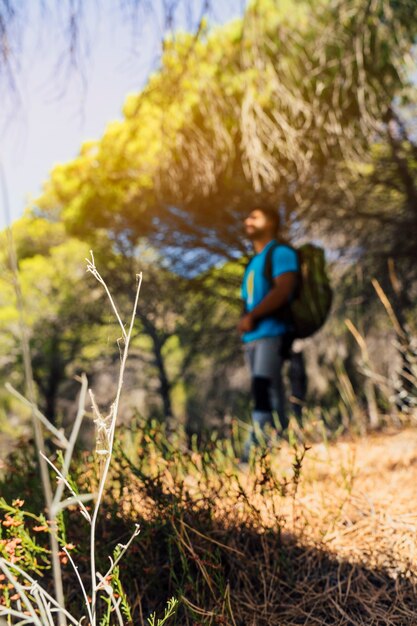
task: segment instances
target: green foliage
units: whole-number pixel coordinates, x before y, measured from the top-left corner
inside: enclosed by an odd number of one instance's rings
[[[116,602],[120,602],[121,613],[126,620],[126,624],[133,624],[130,602],[123,588],[120,576],[120,567],[116,566],[113,570],[109,581],[111,588],[108,593],[103,593],[100,598],[107,607],[100,621],[100,626],[109,626],[113,623],[112,618],[113,605],[109,594],[111,592]],[[117,547],[113,555],[113,559],[117,558],[118,554]]]
[[[132,617],[131,610],[128,599],[125,592],[124,592],[120,578],[120,567],[115,567],[112,574],[112,585],[117,595],[121,600],[121,609],[123,614],[126,618],[128,622],[132,622]],[[115,552],[114,558],[116,558],[116,554]]]
[[[142,364],[141,386],[146,388],[149,380],[153,396],[149,403],[149,413],[165,417],[175,415],[183,417],[190,412],[190,402],[200,364],[210,366],[216,353],[225,364],[234,359],[238,343],[234,328],[239,314],[238,283],[239,265],[218,269],[190,278],[171,270],[164,258],[144,245],[128,252],[111,250],[111,243],[102,236],[96,256],[103,257],[104,277],[112,286],[116,301],[122,312],[130,308],[131,275],[140,270],[145,276],[137,317],[137,334],[134,338],[132,357]],[[49,220],[27,216],[14,224],[13,232],[16,248],[19,254],[19,277],[24,303],[23,319],[29,336],[32,353],[32,362],[42,410],[52,419],[59,418],[58,396],[66,380],[83,369],[90,370],[110,361],[108,354],[109,339],[118,333],[110,319],[110,310],[102,306],[101,292],[85,276],[85,258],[88,254],[87,244],[67,235],[58,245],[54,245],[63,235],[62,224],[53,225]],[[13,277],[4,258],[4,272],[0,278],[0,345],[4,355],[0,361],[1,377],[19,388],[22,384],[19,311],[15,301]],[[24,417],[24,413],[3,394],[1,406]],[[193,415],[201,413],[194,401]],[[200,397],[197,404],[205,404],[206,398]],[[39,252],[36,247],[39,232]],[[159,380],[159,387],[155,387],[155,380]],[[3,232],[6,253],[6,236]],[[48,248],[46,240],[53,244]]]
[[[51,249],[62,244],[68,240],[63,223],[44,219],[43,217],[35,216],[28,211],[24,215],[13,223],[12,230],[17,255],[19,259],[24,259],[40,255],[44,257],[48,256]],[[0,235],[1,249],[0,263],[5,267],[8,263],[8,250],[7,235],[4,230]]]
[[[19,498],[13,500],[11,504],[7,503],[4,498],[0,498],[0,510],[2,517],[0,525],[0,555],[7,559],[12,563],[16,563],[26,571],[43,576],[45,571],[50,569],[50,552],[47,541],[40,541],[41,536],[49,533],[49,528],[44,515],[40,514],[36,515],[23,509],[25,502]]]
[[[398,105],[412,117],[416,88],[409,83],[411,65],[410,48],[417,30],[416,5],[414,1],[310,0],[261,0],[249,3],[244,19],[213,30],[204,22],[197,36],[181,32],[165,41],[161,66],[141,92],[126,97],[122,121],[110,123],[101,139],[84,143],[77,158],[54,168],[34,211],[16,226],[17,247],[27,289],[35,360],[35,373],[42,396],[54,399],[57,390],[51,382],[76,373],[103,355],[109,330],[103,318],[96,324],[94,306],[79,283],[65,280],[57,268],[72,267],[86,253],[76,236],[106,258],[107,274],[115,277],[118,303],[127,308],[131,270],[144,269],[145,278],[139,311],[140,337],[134,338],[134,357],[143,369],[141,386],[160,398],[148,401],[152,417],[184,416],[197,422],[202,411],[214,413],[225,401],[217,402],[230,365],[239,363],[238,341],[234,328],[239,313],[238,290],[245,244],[242,240],[241,217],[254,203],[271,202],[281,207],[287,231],[302,236],[311,228],[314,238],[337,234],[336,245],[362,261],[366,277],[381,276],[388,287],[387,258],[395,259],[403,286],[398,307],[413,322],[414,256],[416,148],[398,118]],[[8,328],[1,336],[5,372],[10,373],[18,361],[16,313],[9,287],[5,287],[5,301],[0,303],[0,324]],[[374,297],[372,288],[347,285],[341,299]],[[57,253],[73,246],[73,257],[63,261]],[[93,313],[89,324],[79,320],[80,309]],[[35,338],[40,327],[49,329],[41,344]],[[31,304],[31,293],[40,283],[44,291],[35,294],[38,303]],[[53,267],[44,267],[38,255],[53,260]],[[71,236],[64,236],[61,219]],[[341,336],[342,318],[335,332]]]
[[[59,386],[71,373],[76,373],[86,362],[83,350],[87,343],[91,346],[96,345],[93,356],[100,352],[101,347],[96,343],[99,336],[98,323],[102,321],[101,293],[95,285],[91,285],[85,275],[84,259],[88,254],[88,245],[65,235],[62,223],[56,225],[40,217],[31,219],[28,215],[14,223],[13,235],[19,261],[19,281],[24,303],[24,310],[20,313],[16,301],[14,285],[15,278],[8,267],[6,233],[1,234],[4,244],[2,251],[3,271],[0,276],[0,348],[5,357],[1,364],[3,376],[10,375],[13,384],[21,385],[21,333],[20,318],[21,314],[30,342],[34,375],[41,396],[41,406],[49,418],[55,419],[56,403]]]
[[[147,236],[157,246],[167,248],[174,243],[180,250],[199,247],[227,257],[233,249],[241,249],[237,220],[248,207],[265,197],[286,206],[288,219],[312,207],[319,183],[342,165],[349,168],[375,139],[375,127],[385,120],[394,98],[409,81],[404,72],[404,55],[408,52],[417,32],[417,9],[413,0],[398,3],[386,0],[369,3],[364,0],[330,1],[289,0],[284,3],[267,0],[250,3],[244,19],[214,30],[203,27],[198,37],[183,33],[165,42],[161,67],[141,93],[129,95],[125,103],[123,121],[110,124],[101,140],[84,145],[75,161],[54,168],[37,206],[49,213],[62,215],[70,231],[91,240],[99,229],[106,229],[119,241]]]
[[[175,613],[177,608],[178,602],[175,598],[171,598],[168,602],[164,615],[162,619],[156,618],[156,614],[151,615],[148,619],[149,626],[162,626],[167,623],[167,622]]]

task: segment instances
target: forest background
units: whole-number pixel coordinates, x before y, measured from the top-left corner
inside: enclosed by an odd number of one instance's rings
[[[253,207],[272,204],[279,211],[283,235],[297,246],[309,240],[325,247],[335,296],[327,325],[304,345],[309,385],[302,432],[293,420],[296,437],[311,443],[361,435],[380,429],[395,433],[416,424],[417,181],[416,68],[417,4],[412,0],[260,0],[247,3],[242,17],[215,28],[207,16],[213,3],[199,2],[200,17],[189,30],[176,28],[176,11],[187,11],[188,2],[164,2],[166,25],[160,62],[141,91],[126,96],[122,120],[110,122],[101,138],[83,143],[76,158],[53,167],[40,195],[29,203],[24,215],[0,234],[0,420],[2,453],[31,438],[30,411],[10,388],[25,392],[25,366],[21,332],[28,338],[37,405],[53,426],[65,429],[74,420],[83,372],[102,407],[108,406],[116,392],[121,349],[120,327],[104,291],[86,269],[91,253],[124,321],[132,310],[136,274],[144,273],[118,419],[139,442],[121,438],[106,518],[120,524],[139,512],[133,495],[128,514],[116,506],[127,481],[157,505],[140,512],[145,531],[143,573],[147,575],[147,556],[157,550],[148,596],[129,588],[129,598],[138,614],[163,604],[169,595],[157,587],[160,573],[169,577],[167,588],[184,599],[182,618],[188,625],[203,614],[207,624],[216,616],[231,624],[307,623],[287,616],[299,606],[295,595],[277,618],[278,599],[249,604],[258,584],[240,572],[245,563],[228,556],[246,550],[250,526],[258,570],[266,567],[268,582],[278,576],[264,546],[281,540],[280,524],[288,513],[297,548],[309,533],[335,537],[337,524],[350,526],[341,513],[351,491],[350,470],[338,469],[329,486],[333,498],[339,497],[339,477],[348,496],[329,513],[310,520],[297,536],[296,499],[303,456],[295,445],[291,503],[285,513],[270,513],[273,472],[261,464],[252,495],[266,498],[259,510],[246,495],[244,531],[231,528],[236,503],[228,489],[230,455],[237,453],[250,421],[249,381],[236,328],[241,311],[239,287],[250,249],[241,222]],[[0,2],[0,27],[4,32],[0,52],[3,86],[13,93],[13,54],[19,51],[13,2]],[[388,605],[411,621],[377,621],[373,623],[413,623],[408,583],[416,575],[406,557],[406,576],[396,561],[404,595],[394,592],[391,564],[383,583]],[[76,72],[83,15],[80,4],[69,2],[69,51]],[[2,489],[11,494],[6,472],[18,479],[24,493],[35,478],[24,454],[8,463]],[[195,553],[175,524],[201,529],[195,534],[227,551],[212,558],[201,545]],[[356,568],[343,578],[347,597],[341,613],[326,585],[326,612],[336,611],[342,625],[350,623],[350,581]],[[222,445],[234,442],[221,470],[199,450],[218,437]],[[198,465],[197,480],[207,480],[204,515],[184,485]],[[374,575],[381,570],[371,559],[355,581],[370,580],[365,605],[373,608]],[[92,454],[86,473],[76,464],[76,476],[94,486],[96,465]],[[222,488],[231,508],[218,527],[216,513]],[[83,448],[92,449],[94,419],[85,419]],[[238,568],[236,596],[230,595],[228,568]],[[166,426],[177,438],[178,448],[159,439]],[[288,497],[288,480],[273,484],[280,498]],[[322,566],[331,586],[337,559]],[[325,605],[304,591],[300,592],[318,610]],[[141,465],[157,457],[157,474]],[[300,574],[303,585],[311,582],[311,569]],[[2,177],[2,192],[7,210],[7,179]],[[171,559],[167,574],[161,564],[168,554]],[[19,520],[21,504],[13,504],[13,514]],[[381,554],[388,561],[393,550],[383,547]],[[314,559],[328,559],[321,546]]]
[[[101,139],[82,144],[78,158],[53,168],[42,193],[13,225],[33,358],[34,374],[42,409],[49,418],[61,424],[74,396],[73,377],[86,370],[94,386],[111,391],[112,369],[118,358],[112,347],[117,334],[110,311],[84,273],[84,259],[93,248],[122,307],[128,307],[134,274],[143,269],[145,279],[125,392],[125,420],[136,414],[175,421],[193,433],[249,417],[248,385],[235,326],[240,313],[239,285],[249,246],[243,235],[242,220],[256,204],[273,204],[280,211],[283,234],[296,244],[313,240],[326,248],[336,295],[332,316],[323,331],[305,345],[309,377],[309,416],[331,428],[398,418],[392,398],[401,388],[402,357],[392,343],[396,333],[371,283],[375,278],[389,298],[400,324],[413,332],[415,325],[416,164],[413,3],[365,3],[262,2],[249,5],[243,18],[212,30],[203,16],[195,34],[177,33],[165,37],[161,64],[141,93],[129,95],[123,107],[123,121],[110,123]],[[22,379],[18,317],[8,270],[5,233],[2,247],[1,332],[1,377],[20,387]],[[2,427],[16,429],[12,417],[18,410],[7,393],[1,392]],[[367,356],[346,325],[347,318],[367,344]]]

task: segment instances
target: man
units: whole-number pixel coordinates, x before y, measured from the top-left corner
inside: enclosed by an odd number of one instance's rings
[[[266,425],[274,426],[273,412],[276,411],[283,431],[287,429],[288,423],[285,406],[285,395],[282,377],[283,362],[289,355],[292,339],[292,326],[290,317],[285,314],[285,307],[290,301],[296,289],[298,276],[298,258],[295,250],[283,244],[273,247],[279,226],[279,215],[271,208],[255,208],[244,221],[246,234],[252,242],[255,254],[246,268],[242,285],[242,296],[245,308],[245,312],[238,325],[244,344],[246,359],[250,368],[252,382],[253,410],[252,414],[253,430],[246,444],[242,460],[247,461],[251,446],[260,443]],[[274,247],[271,257],[272,271],[272,286],[265,274],[265,264],[269,248]]]

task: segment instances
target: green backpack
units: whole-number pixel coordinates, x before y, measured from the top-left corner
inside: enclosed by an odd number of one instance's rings
[[[297,249],[291,247],[297,254],[300,268],[297,288],[293,300],[279,309],[277,313],[277,318],[287,320],[293,323],[296,338],[305,338],[311,336],[321,328],[327,318],[332,304],[333,294],[327,271],[324,251],[321,247],[311,244],[306,244]],[[272,269],[272,256],[274,249],[280,245],[288,245],[277,242],[268,251],[265,261],[264,275],[273,286]]]

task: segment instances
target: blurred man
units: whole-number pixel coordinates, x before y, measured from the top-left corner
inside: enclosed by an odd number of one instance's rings
[[[289,303],[296,289],[299,269],[297,253],[290,247],[284,244],[277,244],[276,239],[279,226],[279,215],[272,209],[259,207],[251,211],[244,223],[246,233],[253,245],[254,255],[247,266],[242,283],[242,296],[245,311],[238,325],[238,329],[243,339],[246,359],[250,368],[252,385],[253,407],[252,415],[253,429],[247,442],[242,460],[247,461],[251,446],[259,444],[264,436],[264,429],[267,425],[274,426],[273,412],[276,411],[283,431],[287,430],[288,422],[282,374],[283,361],[290,356],[293,330],[289,308]]]

